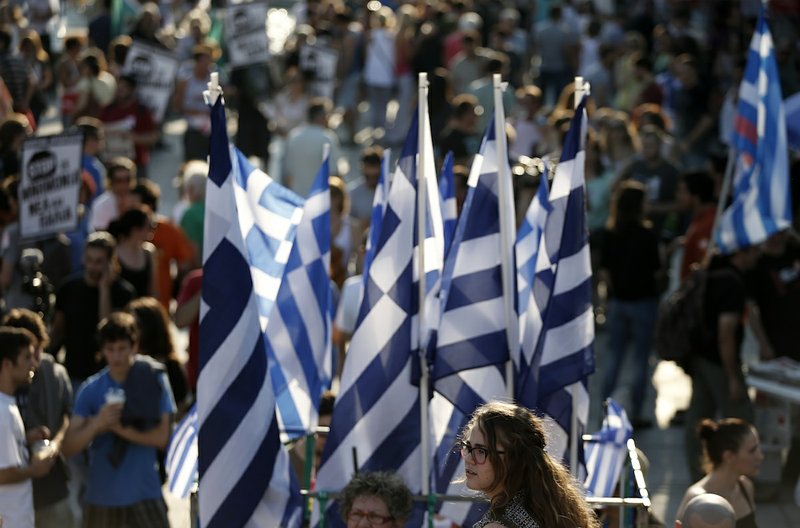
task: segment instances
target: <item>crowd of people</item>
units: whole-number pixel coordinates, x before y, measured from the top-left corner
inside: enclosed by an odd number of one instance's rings
[[[763,244],[710,258],[709,246],[734,120],[739,84],[760,2],[562,0],[537,2],[476,0],[387,1],[303,0],[291,7],[296,24],[282,50],[267,62],[231,68],[216,29],[224,12],[202,2],[144,2],[130,28],[117,28],[109,0],[85,6],[87,29],[52,38],[61,16],[54,2],[1,0],[0,5],[0,277],[4,319],[1,331],[0,516],[13,526],[44,526],[86,526],[167,526],[157,467],[172,424],[192,405],[198,370],[198,318],[201,300],[204,203],[210,119],[202,94],[212,70],[220,73],[238,148],[265,169],[280,151],[278,181],[305,197],[327,147],[331,154],[331,276],[338,294],[333,336],[339,373],[355,326],[361,295],[361,257],[385,149],[401,145],[413,117],[417,73],[428,73],[431,128],[438,162],[452,152],[458,210],[466,197],[469,168],[494,109],[492,76],[499,73],[508,84],[503,100],[518,219],[522,217],[539,184],[538,159],[556,160],[573,110],[573,76],[582,75],[591,85],[585,172],[597,326],[608,330],[608,347],[598,354],[604,399],[620,388],[619,368],[630,352],[636,371],[629,414],[636,429],[653,426],[646,406],[658,301],[701,268],[708,270],[703,343],[683,366],[692,379],[692,400],[685,416],[687,460],[694,481],[681,509],[683,520],[727,511],[705,494],[723,495],[739,519],[753,516],[754,494],[748,480],[759,463],[753,408],[742,373],[742,338],[746,324],[753,328],[762,358],[786,356],[800,361],[800,239],[795,228],[777,233]],[[494,404],[477,411],[458,447],[465,459],[466,483],[492,501],[483,526],[559,526],[565,515],[582,527],[594,522],[565,473],[542,452],[546,443],[535,419],[519,409]],[[76,229],[32,241],[21,236],[19,201],[22,143],[52,122],[83,135],[83,155]],[[181,60],[164,120],[142,96],[136,70],[126,66],[126,56],[136,41],[155,47]],[[771,1],[768,8],[784,98],[800,91],[800,9],[791,2]],[[353,526],[401,522],[409,512],[404,499],[381,497],[367,478],[343,503],[342,512]],[[152,154],[162,146],[166,120],[184,120],[181,167],[155,167]],[[311,57],[322,49],[337,56],[334,78],[323,78]],[[160,209],[161,185],[177,179],[180,197],[172,212]],[[188,330],[188,353],[176,349],[169,332],[172,325]],[[800,204],[797,153],[791,160],[792,204]],[[337,161],[354,150],[360,162],[346,172]],[[32,289],[32,271],[39,272],[53,291]],[[700,463],[704,445],[712,466],[706,478]],[[385,499],[381,508],[359,499],[359,494]]]

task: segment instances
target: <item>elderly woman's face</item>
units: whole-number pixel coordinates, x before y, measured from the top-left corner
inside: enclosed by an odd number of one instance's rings
[[[403,525],[398,521],[393,519],[384,500],[376,496],[368,495],[361,495],[354,500],[347,518],[347,528],[387,527],[398,528]]]

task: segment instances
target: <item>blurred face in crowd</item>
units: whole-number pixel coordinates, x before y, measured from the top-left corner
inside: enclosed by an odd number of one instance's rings
[[[110,267],[111,261],[107,253],[104,249],[95,247],[86,247],[83,259],[85,277],[91,285],[95,285],[99,283],[104,273],[108,271]]]
[[[347,518],[347,528],[388,527],[400,526],[393,519],[385,502],[379,497],[371,495],[361,495],[354,500]]]
[[[381,169],[381,163],[364,162],[362,166],[363,175],[367,184],[371,188],[375,188],[377,185],[380,177]]]
[[[659,158],[661,154],[661,142],[657,135],[651,134],[641,137],[642,153],[645,160],[655,160]]]
[[[14,387],[20,387],[31,384],[36,366],[35,353],[35,349],[32,344],[26,348],[21,348],[15,361],[4,359],[2,367],[5,372],[6,368],[10,373],[10,377]]]
[[[124,380],[133,362],[137,349],[136,344],[124,339],[117,341],[108,342],[102,345],[102,354],[108,365],[111,376],[116,380]]]
[[[133,176],[127,169],[119,168],[109,175],[111,186],[111,192],[116,196],[125,196],[129,194],[130,186]]]

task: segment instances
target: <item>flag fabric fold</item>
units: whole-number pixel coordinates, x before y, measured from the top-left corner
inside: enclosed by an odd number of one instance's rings
[[[365,283],[369,275],[369,269],[372,265],[381,231],[381,224],[386,206],[387,196],[389,189],[389,171],[391,151],[386,148],[381,164],[381,170],[378,182],[374,193],[365,253],[362,272]]]
[[[197,410],[195,405],[173,431],[167,451],[165,462],[169,492],[178,498],[188,498],[192,489],[198,478],[197,432],[198,428]]]
[[[456,231],[458,216],[457,206],[455,193],[454,170],[454,156],[452,152],[448,152],[444,159],[439,180],[439,190],[441,201],[442,216],[444,237],[444,246],[445,256],[448,254]]]
[[[296,237],[283,275],[275,305],[268,317],[266,328],[266,342],[273,388],[276,396],[279,420],[284,441],[314,433],[317,425],[319,404],[322,393],[330,388],[333,371],[333,359],[331,339],[332,315],[332,290],[329,272],[331,236],[330,217],[329,160],[326,156],[319,170],[304,206],[302,219],[297,226]]]
[[[288,456],[281,443],[272,385],[262,329],[266,324],[259,312],[268,313],[276,298],[302,213],[302,199],[273,181],[269,176],[252,168],[242,154],[229,145],[221,96],[213,105],[209,180],[207,185],[200,334],[200,367],[197,392],[200,520],[203,528],[240,526],[287,527],[301,526],[302,502]]]
[[[791,196],[789,185],[788,151],[786,118],[772,37],[762,7],[761,12],[750,46],[743,78],[740,86],[737,113],[734,124],[733,145],[736,153],[733,183],[733,202],[720,217],[714,238],[722,254],[729,254],[739,249],[763,242],[771,235],[790,226],[792,221]]]
[[[528,304],[528,310],[539,309],[542,325],[538,336],[525,336],[524,341],[534,340],[536,344],[531,375],[537,376],[535,409],[543,414],[550,430],[549,447],[551,454],[568,462],[568,439],[571,434],[581,435],[583,431],[571,431],[572,408],[578,409],[578,422],[584,427],[588,418],[589,398],[586,384],[588,376],[594,371],[594,321],[592,303],[591,269],[586,218],[584,177],[586,122],[585,97],[576,109],[567,134],[549,195],[550,208],[538,249],[536,272],[533,284],[535,304]],[[530,401],[531,395],[519,393],[531,380],[522,380],[514,385],[519,399]]]
[[[357,322],[344,365],[339,393],[335,403],[331,426],[317,479],[317,490],[339,491],[346,485],[354,471],[394,470],[403,478],[413,493],[421,492],[421,443],[419,369],[420,328],[425,328],[418,319],[419,304],[417,228],[417,158],[419,146],[419,126],[416,117],[404,144],[388,194],[372,263],[365,278],[365,290]],[[433,278],[437,284],[441,265],[441,241],[425,238],[426,280]],[[434,172],[426,175],[428,195],[427,232],[441,234],[441,214],[438,213],[438,228],[430,223],[436,221],[438,207],[431,207],[432,197],[438,205]],[[315,512],[315,516],[324,515],[328,526],[343,526],[335,503],[324,512]],[[426,119],[423,129],[425,156],[432,163],[429,126]],[[417,507],[410,523],[421,523],[422,511]],[[440,264],[437,271],[434,258],[438,255]]]
[[[512,356],[515,368],[515,394],[519,403],[532,409],[536,409],[538,396],[538,376],[534,369],[534,355],[543,324],[542,315],[549,299],[549,291],[541,285],[541,277],[537,288],[537,266],[541,266],[544,271],[549,269],[550,263],[545,251],[540,252],[540,246],[550,210],[549,195],[548,172],[546,165],[540,176],[539,188],[527,211],[518,231],[515,248],[517,267],[517,285],[519,320],[520,348]]]

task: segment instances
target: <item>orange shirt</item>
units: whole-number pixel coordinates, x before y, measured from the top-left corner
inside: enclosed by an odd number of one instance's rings
[[[165,217],[159,216],[156,221],[152,241],[157,250],[158,285],[159,299],[163,306],[168,310],[173,291],[173,278],[171,272],[171,266],[174,261],[179,266],[191,265],[194,254],[192,247],[182,230]]]

